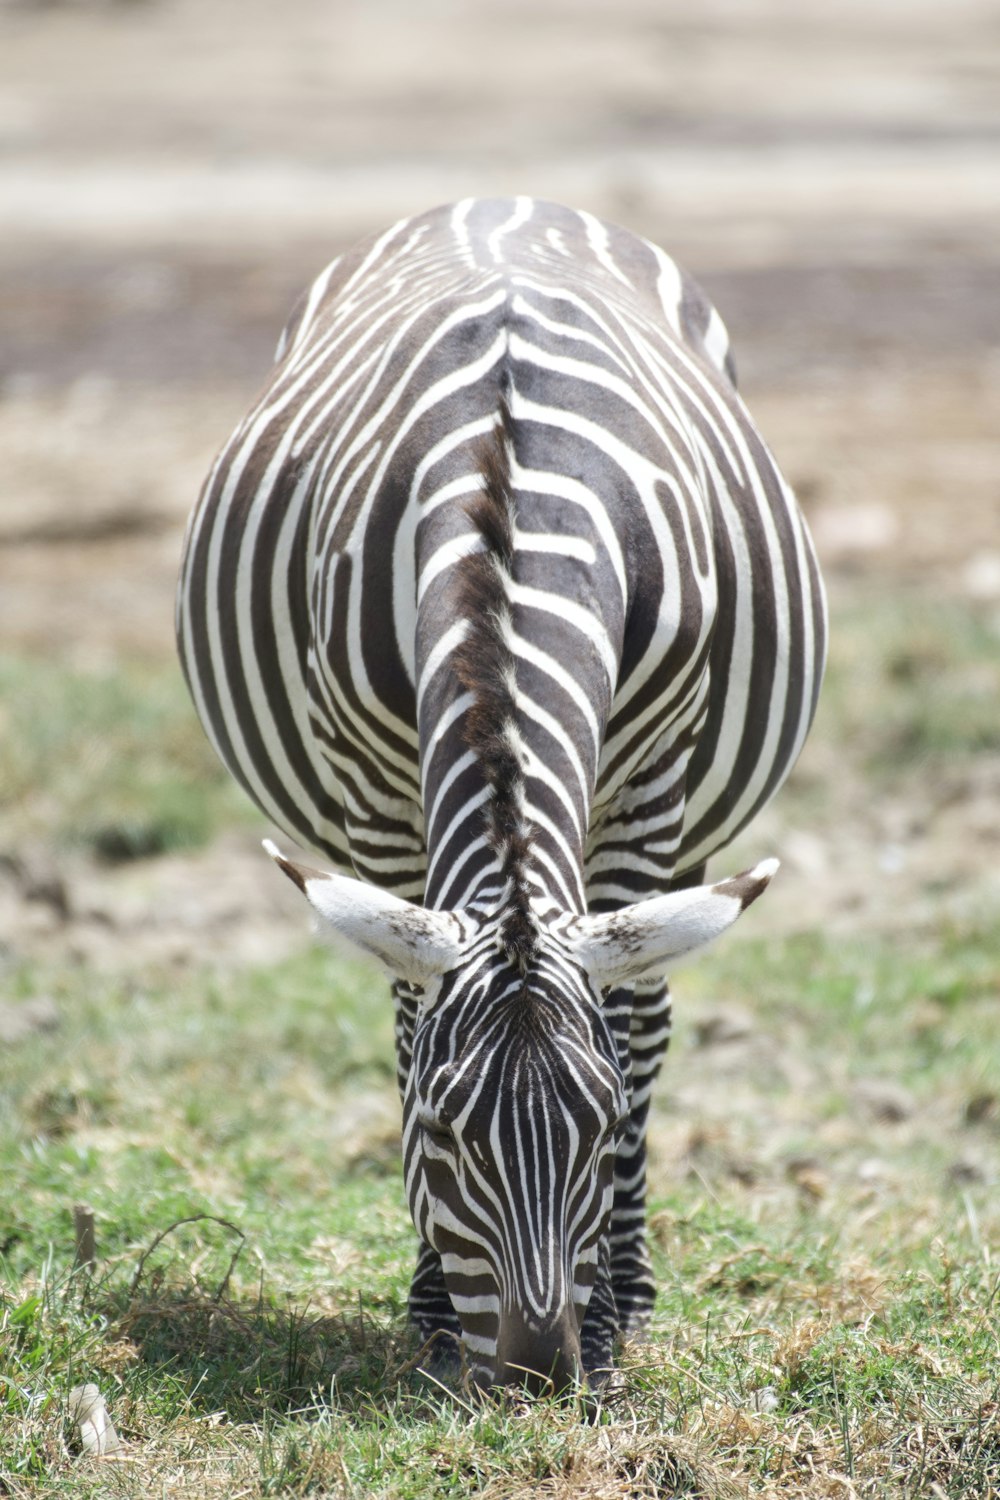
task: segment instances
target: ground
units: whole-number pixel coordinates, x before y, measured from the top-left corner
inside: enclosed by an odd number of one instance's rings
[[[945,1011],[954,1047],[996,1046],[985,1017],[999,985],[988,934],[1000,895],[1000,665],[1000,191],[1000,27],[991,1],[818,4],[557,0],[535,5],[267,0],[23,0],[0,7],[0,671],[0,973],[7,978],[0,1025],[11,1053],[47,1035],[77,1037],[67,996],[105,985],[190,985],[209,968],[234,977],[299,963],[308,935],[300,900],[258,851],[267,828],[215,774],[183,695],[172,653],[172,594],[184,523],[213,455],[262,383],[279,329],[302,285],[346,243],[409,212],[468,193],[530,192],[583,206],[656,239],[700,278],[730,326],[744,396],[804,504],[832,600],[832,668],[814,734],[787,790],[715,868],[724,874],[776,852],[784,869],[716,967],[679,976],[680,1066],[666,1077],[653,1134],[657,1185],[742,1183],[751,1220],[777,1194],[809,1205],[852,1194],[933,1216],[977,1214],[997,1178],[997,1080],[968,1061],[922,1080],[907,1072]],[[768,964],[776,954],[833,986],[840,947],[858,1007],[886,1005],[912,1050],[869,1030],[884,1059],[852,1055],[842,1033],[809,1027],[780,980],[768,995]],[[394,1129],[390,1088],[367,1080],[376,1140]],[[955,996],[983,1005],[963,1033]],[[743,938],[757,945],[738,979]],[[809,1112],[817,1088],[829,1116]]]
[[[991,4],[909,5],[904,23],[892,4],[787,8],[644,4],[505,7],[295,4],[288,6],[136,2],[15,5],[3,12],[4,144],[0,201],[7,200],[2,271],[0,633],[8,648],[90,669],[129,658],[172,660],[172,586],[184,520],[213,454],[262,381],[281,322],[306,279],[356,235],[449,195],[525,190],[578,202],[659,240],[702,278],[731,327],[745,395],[808,510],[830,586],[834,615],[889,599],[953,601],[991,625],[1000,613],[998,198],[995,179],[1000,41]],[[760,921],[808,925],[847,909],[851,921],[906,918],[925,890],[994,888],[991,854],[1000,833],[996,761],[986,755],[936,789],[921,780],[877,789],[824,762],[822,718],[800,774],[823,781],[829,816],[783,841],[780,802],[765,833],[789,866]],[[216,880],[211,858],[178,882],[165,862],[159,921],[173,886]],[[865,678],[876,640],[850,666]],[[979,692],[995,687],[985,665]]]

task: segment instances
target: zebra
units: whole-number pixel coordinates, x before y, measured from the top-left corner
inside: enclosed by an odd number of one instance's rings
[[[825,596],[808,532],[792,494],[739,398],[725,324],[693,279],[653,244],[587,213],[526,198],[463,201],[403,220],[332,261],[300,300],[280,340],[270,381],[215,462],[186,531],[177,607],[178,649],[194,705],[221,759],[270,821],[324,862],[313,868],[265,846],[328,927],[374,957],[392,978],[405,1188],[419,1243],[408,1308],[420,1338],[456,1348],[474,1388],[597,1389],[613,1367],[617,1339],[647,1327],[655,1293],[645,1229],[647,1114],[672,1024],[666,973],[674,959],[723,933],[769,882],[777,861],[707,884],[705,863],[757,814],[791,770],[814,715],[826,650]]]

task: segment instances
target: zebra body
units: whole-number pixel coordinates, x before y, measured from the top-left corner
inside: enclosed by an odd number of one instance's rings
[[[271,382],[217,460],[188,529],[177,612],[180,654],[199,715],[227,766],[276,825],[358,880],[282,863],[329,922],[375,954],[394,974],[407,1189],[422,1247],[410,1305],[420,1329],[461,1334],[477,1380],[512,1379],[522,1366],[563,1377],[607,1365],[615,1329],[639,1327],[653,1300],[643,1236],[645,1117],[670,1025],[664,969],[672,955],[720,932],[767,881],[769,869],[716,886],[698,886],[705,864],[771,797],[798,755],[815,709],[826,642],[822,588],[807,533],[789,491],[736,393],[724,325],[696,286],[656,247],[587,215],[524,199],[463,202],[401,223],[337,260],[315,281],[284,332]]]

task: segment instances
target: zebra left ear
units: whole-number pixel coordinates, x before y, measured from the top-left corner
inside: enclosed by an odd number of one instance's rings
[[[464,948],[462,925],[452,913],[428,910],[354,878],[301,865],[285,858],[270,840],[264,840],[265,851],[306,896],[324,924],[379,961],[393,977],[421,987],[459,963]]]
[[[587,967],[596,986],[603,990],[630,983],[646,975],[664,973],[671,960],[711,942],[735,922],[745,909],[764,891],[780,862],[770,859],[735,877],[645,900],[605,915],[580,917],[568,931],[578,959]]]

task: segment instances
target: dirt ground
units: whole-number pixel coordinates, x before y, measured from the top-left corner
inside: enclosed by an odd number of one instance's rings
[[[883,598],[897,591],[969,599],[1000,616],[1000,15],[993,0],[847,0],[834,8],[824,0],[421,0],[283,0],[0,0],[0,642],[86,667],[172,654],[172,589],[184,522],[212,456],[263,380],[280,325],[304,281],[352,239],[412,211],[465,194],[526,192],[583,206],[656,239],[701,278],[730,325],[747,402],[803,498],[835,602]],[[107,872],[71,864],[73,919],[11,887],[0,898],[0,936],[17,952],[57,943],[78,956],[131,962],[206,953],[256,960],[299,938],[305,920],[247,833],[201,853]],[[863,925],[915,914],[934,878],[980,899],[997,893],[994,863],[1000,836],[1000,757],[994,755],[930,825],[905,798],[876,799],[862,784],[844,789],[844,815],[815,831],[767,813],[762,835],[782,848],[792,879],[765,919],[779,928],[830,920]],[[819,740],[802,765],[813,779],[839,774]]]

